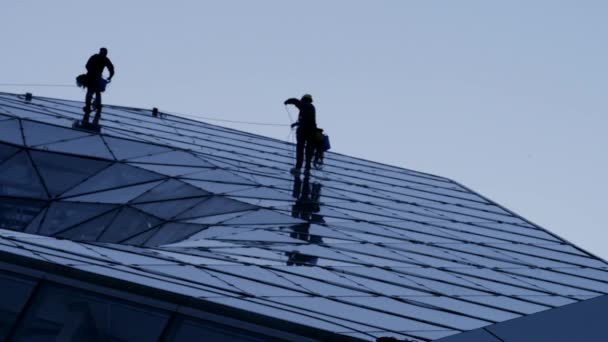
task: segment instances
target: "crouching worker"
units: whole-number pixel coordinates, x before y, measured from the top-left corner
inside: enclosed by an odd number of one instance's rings
[[[315,147],[315,137],[317,132],[316,119],[316,114],[314,105],[312,104],[313,100],[311,95],[307,94],[301,97],[301,99],[291,98],[284,102],[285,105],[295,105],[299,110],[298,121],[292,124],[292,128],[297,127],[296,134],[297,145],[296,146],[296,160],[295,167],[291,169],[291,173],[295,175],[299,175],[304,161],[304,154],[305,156],[305,173],[309,173]]]
[[[95,95],[95,100],[93,104],[96,112],[95,116],[91,124],[95,127],[99,125],[102,107],[101,98],[101,93],[105,91],[106,86],[111,80],[114,75],[114,67],[107,55],[107,48],[101,48],[98,54],[91,56],[86,64],[87,74],[81,75],[77,77],[77,84],[82,87],[86,87],[87,91],[85,99],[85,107],[83,107],[84,115],[82,122],[83,127],[89,126],[89,119],[91,111],[91,105],[93,101],[93,95]],[[103,72],[106,67],[109,73],[109,76],[107,80],[103,78]]]

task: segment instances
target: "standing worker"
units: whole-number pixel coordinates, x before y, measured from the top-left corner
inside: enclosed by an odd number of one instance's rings
[[[92,123],[93,126],[98,126],[100,118],[102,105],[101,104],[101,92],[105,91],[106,86],[111,80],[114,75],[114,67],[107,55],[108,52],[106,48],[102,47],[97,55],[96,53],[90,57],[86,65],[87,72],[86,77],[86,81],[87,91],[85,99],[84,115],[83,120],[83,125],[87,125],[91,111],[91,103],[93,94],[97,95],[96,96],[95,104],[96,108],[96,114]],[[109,76],[107,80],[103,79],[102,75],[105,68],[108,68]]]
[[[304,94],[300,100],[292,97],[284,102],[285,106],[290,104],[296,106],[299,110],[298,121],[291,125],[292,128],[297,126],[296,137],[297,141],[296,152],[296,162],[295,167],[291,169],[291,173],[295,175],[299,175],[303,163],[304,155],[304,150],[306,156],[305,173],[309,174],[315,146],[314,138],[317,131],[316,120],[316,113],[314,105],[312,104],[313,100],[311,94]]]

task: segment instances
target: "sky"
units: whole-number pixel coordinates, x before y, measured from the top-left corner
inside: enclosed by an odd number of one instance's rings
[[[458,182],[604,259],[608,259],[608,226],[605,217],[608,212],[607,102],[605,94],[608,87],[608,2],[599,0],[419,1],[393,0],[256,0],[189,1],[125,0],[3,0],[0,22],[2,46],[0,57],[0,91],[82,100],[85,92],[77,87],[5,86],[9,84],[73,85],[75,76],[83,72],[87,58],[104,45],[116,68],[116,75],[104,96],[104,103],[149,108],[207,118],[288,125],[291,121],[282,101],[308,93],[314,95],[318,124],[331,135],[332,151],[447,177]],[[284,140],[289,139],[289,127],[224,123],[228,126]]]

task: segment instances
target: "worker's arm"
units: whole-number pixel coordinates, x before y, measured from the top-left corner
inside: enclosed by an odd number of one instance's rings
[[[93,56],[91,56],[88,60],[86,64],[87,73],[88,72],[92,72],[93,62]]]
[[[105,59],[107,60],[106,68],[107,66],[110,75],[109,76],[108,80],[110,81],[114,75],[114,67],[112,63],[109,59]]]
[[[299,110],[302,102],[298,99],[294,98],[288,98],[284,103],[285,105],[289,105],[290,104],[296,106]]]
[[[299,110],[300,108],[301,102],[299,99],[293,98],[288,98],[284,103],[285,105],[289,105],[290,104],[296,106]],[[293,128],[299,125],[299,118],[298,121],[295,122],[291,124],[291,128]]]

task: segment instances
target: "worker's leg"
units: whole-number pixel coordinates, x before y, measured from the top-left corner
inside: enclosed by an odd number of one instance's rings
[[[315,143],[313,137],[309,136],[306,139],[306,145],[305,149],[306,153],[306,161],[305,168],[306,170],[310,170],[315,147]]]
[[[83,108],[84,114],[85,112],[83,119],[83,124],[87,124],[89,122],[89,118],[91,110],[91,102],[93,94],[94,91],[89,87],[88,89],[87,87],[87,92],[85,98],[85,107]]]
[[[96,113],[92,124],[96,126],[97,125],[99,125],[99,122],[101,114],[102,108],[101,93],[100,91],[96,91],[96,97],[95,101]]]
[[[296,151],[296,160],[295,169],[301,169],[304,157],[304,152],[306,141],[306,136],[300,132],[299,131],[296,135],[297,140]]]

